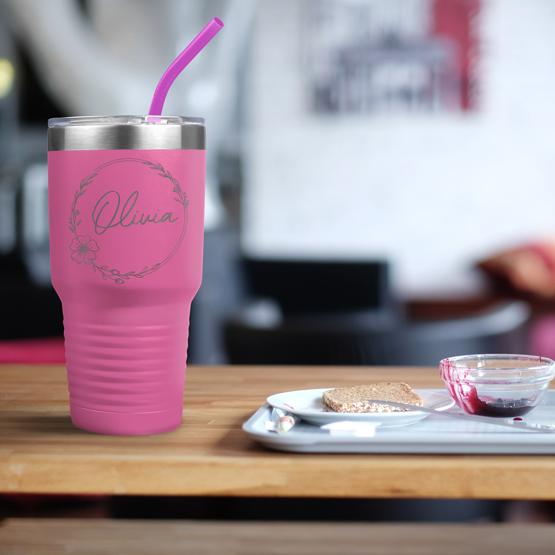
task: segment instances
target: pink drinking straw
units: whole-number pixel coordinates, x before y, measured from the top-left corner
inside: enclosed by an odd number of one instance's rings
[[[204,48],[222,28],[225,24],[218,18],[213,18],[171,63],[162,76],[157,85],[152,99],[148,114],[155,116],[161,115],[166,97],[169,90],[176,78],[184,69]]]

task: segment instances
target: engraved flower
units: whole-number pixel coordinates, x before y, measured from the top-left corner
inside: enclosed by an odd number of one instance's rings
[[[76,262],[82,264],[91,264],[96,258],[96,253],[99,249],[98,243],[88,236],[82,235],[77,235],[72,241],[70,245],[70,249],[72,252],[71,258]]]

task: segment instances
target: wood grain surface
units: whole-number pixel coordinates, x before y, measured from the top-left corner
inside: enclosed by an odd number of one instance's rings
[[[476,553],[491,555],[552,555],[555,542],[555,525],[442,525],[302,523],[236,523],[181,521],[163,521],[87,520],[11,519],[0,525],[0,552],[4,555],[51,555],[63,553],[78,555],[109,555],[118,554],[149,555],[174,555],[188,553],[199,555],[219,554],[234,555],[284,554],[307,555],[446,555],[464,555]]]
[[[183,426],[175,432],[149,437],[113,437],[90,434],[73,428],[68,415],[65,369],[60,366],[0,365],[0,492],[84,494],[139,494],[150,495],[329,497],[555,499],[555,456],[353,455],[288,454],[269,451],[258,446],[242,432],[241,425],[264,401],[268,394],[294,389],[358,384],[378,380],[404,380],[416,387],[438,387],[440,383],[435,369],[342,367],[191,367],[188,372]]]

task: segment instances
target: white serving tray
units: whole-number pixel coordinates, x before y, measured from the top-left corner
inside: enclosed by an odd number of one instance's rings
[[[555,433],[540,433],[523,430],[513,430],[479,422],[458,421],[434,415],[413,424],[397,428],[378,428],[374,437],[361,437],[342,435],[332,435],[316,426],[301,421],[295,425],[291,431],[280,434],[266,430],[266,422],[271,418],[271,407],[265,404],[243,424],[243,430],[256,441],[267,447],[277,450],[303,453],[364,453],[447,454],[555,454]],[[523,417],[527,422],[550,424],[555,423],[555,391],[547,391],[541,405]]]

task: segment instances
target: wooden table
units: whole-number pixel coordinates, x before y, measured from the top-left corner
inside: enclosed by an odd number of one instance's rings
[[[242,433],[241,424],[264,400],[268,394],[284,390],[363,383],[373,380],[406,380],[416,387],[439,386],[436,370],[409,368],[317,367],[194,367],[189,369],[183,426],[175,432],[159,436],[122,438],[88,434],[72,427],[68,415],[65,370],[59,366],[26,366],[0,365],[0,492],[125,494],[211,496],[363,497],[533,499],[555,499],[555,456],[305,455],[281,453],[263,450]]]
[[[555,544],[555,527],[550,525],[443,525],[301,523],[243,523],[163,521],[87,520],[11,519],[0,525],[0,548],[2,555],[51,555],[65,553],[76,555],[112,555],[116,553],[139,555],[175,555],[189,553],[195,554],[258,555],[262,553],[288,553],[298,555],[390,555],[466,555],[472,553],[483,553],[489,555],[551,555]]]

